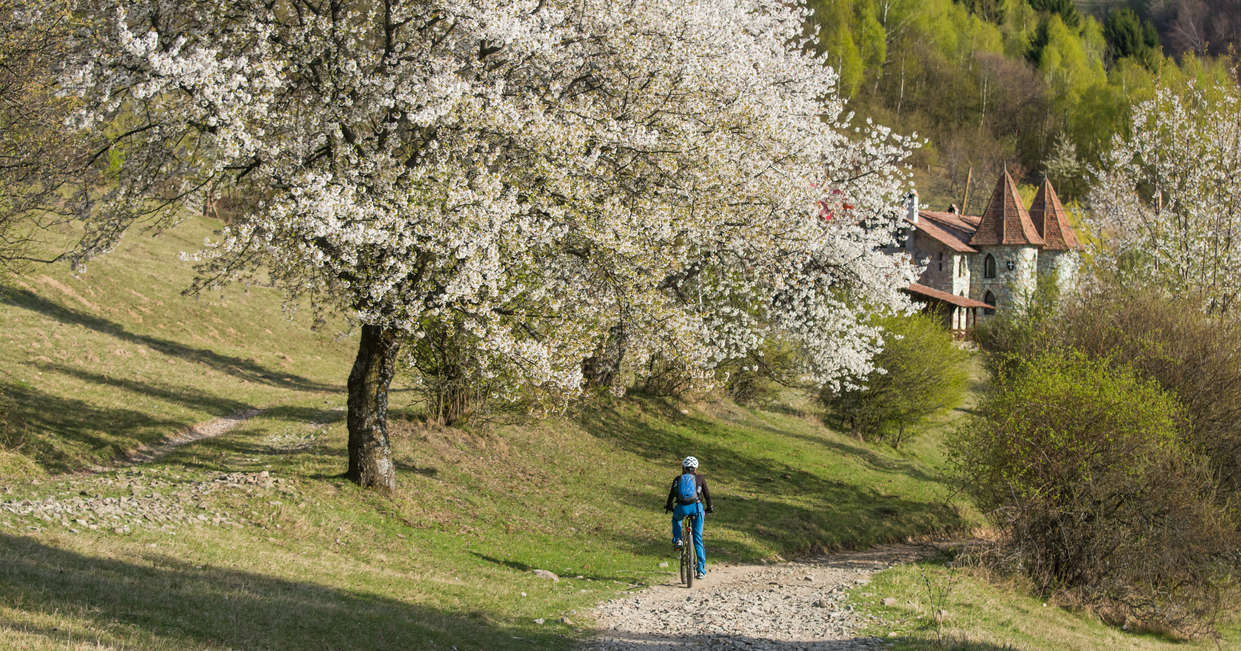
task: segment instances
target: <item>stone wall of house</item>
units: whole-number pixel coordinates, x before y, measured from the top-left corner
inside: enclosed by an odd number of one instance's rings
[[[925,265],[925,269],[919,279],[919,283],[933,288],[945,291],[952,291],[954,252],[943,244],[919,232],[915,239],[913,252],[915,260],[920,264]]]
[[[1045,250],[1040,252],[1038,260],[1038,269],[1040,274],[1056,273],[1056,280],[1060,295],[1064,296],[1076,290],[1080,264],[1080,255],[1075,251],[1049,251]]]
[[[969,296],[971,285],[971,271],[970,258],[976,254],[956,253],[952,256],[954,271],[950,290],[954,295],[963,296]]]
[[[983,302],[988,291],[993,294],[997,309],[1006,309],[1012,307],[1020,295],[1034,291],[1039,267],[1039,249],[1033,246],[1012,246],[999,245],[978,247],[979,253],[971,256],[969,273],[971,281],[970,297]],[[984,271],[985,259],[988,254],[993,255],[996,263],[996,273],[994,278],[986,278]],[[1011,261],[1013,269],[1008,268]]]

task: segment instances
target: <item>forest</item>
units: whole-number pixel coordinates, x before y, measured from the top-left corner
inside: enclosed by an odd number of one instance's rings
[[[1088,2],[1058,0],[812,0],[811,29],[819,30],[819,45],[841,76],[841,90],[859,115],[926,141],[913,157],[916,182],[927,206],[940,210],[955,202],[971,215],[981,211],[987,199],[987,186],[1004,165],[1021,181],[1031,185],[1047,174],[1066,200],[1081,198],[1087,188],[1089,172],[1128,122],[1133,105],[1153,97],[1157,85],[1182,89],[1192,83],[1205,88],[1234,76],[1231,53],[1241,31],[1241,10],[1222,0],[1107,0]]]

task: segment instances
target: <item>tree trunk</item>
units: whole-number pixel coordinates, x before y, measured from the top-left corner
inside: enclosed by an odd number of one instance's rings
[[[583,361],[583,376],[588,386],[596,386],[609,387],[618,379],[620,368],[626,351],[628,340],[628,334],[623,321],[611,327],[605,339],[600,345],[593,356]]]
[[[395,490],[395,475],[388,435],[386,417],[389,386],[394,375],[396,358],[400,345],[396,331],[372,325],[363,325],[358,352],[348,380],[348,446],[349,462],[347,477],[362,486],[388,492]]]

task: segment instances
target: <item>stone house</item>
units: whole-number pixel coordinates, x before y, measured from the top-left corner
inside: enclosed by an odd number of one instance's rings
[[[1021,295],[1034,291],[1039,274],[1055,272],[1060,289],[1065,292],[1075,286],[1078,272],[1080,243],[1050,182],[1044,179],[1029,210],[1024,207],[1012,177],[1005,171],[998,181],[982,216],[961,215],[955,206],[944,212],[920,210],[916,191],[909,196],[906,220],[912,227],[905,244],[908,251],[926,269],[908,291],[943,316],[946,326],[959,335],[965,335],[978,321],[997,310],[1011,308]]]

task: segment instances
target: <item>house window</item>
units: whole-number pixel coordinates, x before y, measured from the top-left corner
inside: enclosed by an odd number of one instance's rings
[[[992,315],[995,311],[994,307],[996,303],[995,296],[991,291],[987,291],[983,298],[983,302],[993,307],[984,309],[984,314],[988,315]]]
[[[984,278],[996,278],[996,261],[992,254],[987,254],[984,260]]]
[[[941,250],[938,254],[938,271],[943,271],[943,263],[944,255]]]
[[[967,265],[965,256],[954,256],[954,258],[957,262],[958,276],[962,277],[966,276],[967,269]]]

